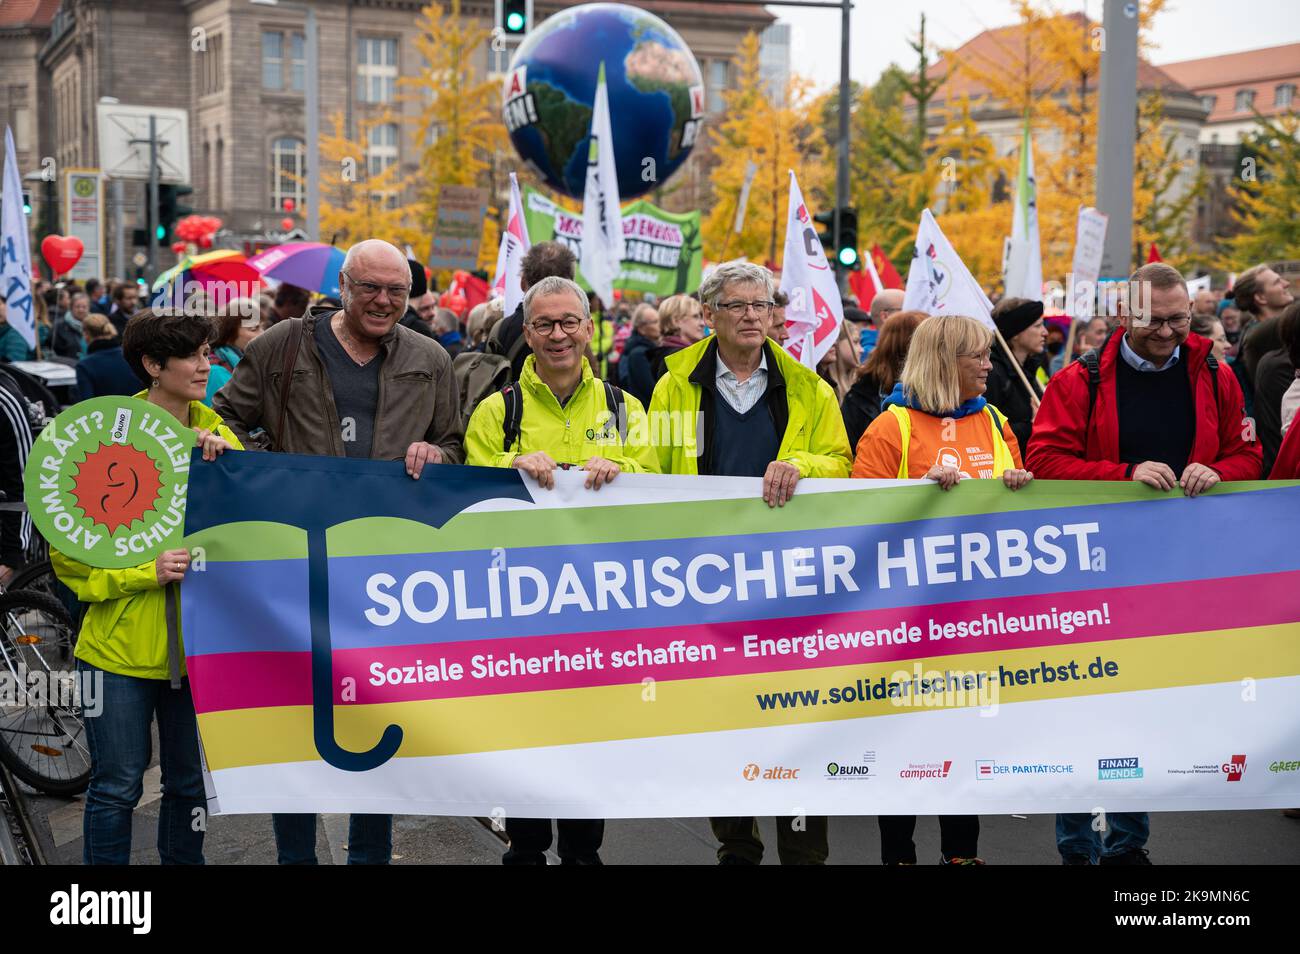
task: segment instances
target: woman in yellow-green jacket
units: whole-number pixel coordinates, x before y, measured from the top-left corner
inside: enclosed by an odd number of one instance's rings
[[[179,548],[165,551],[151,562],[124,569],[95,569],[53,550],[51,557],[57,575],[88,607],[76,649],[79,668],[94,687],[100,712],[85,719],[92,767],[84,814],[84,864],[126,864],[130,861],[132,813],[143,791],[143,777],[151,759],[151,723],[157,718],[162,789],[157,846],[162,863],[201,864],[205,824],[197,824],[205,807],[195,713],[178,641],[169,647],[165,587],[183,579],[189,563],[189,551]],[[130,318],[123,337],[123,355],[148,389],[137,395],[171,413],[181,423],[195,429],[205,461],[229,449],[242,449],[236,437],[203,402],[208,380],[211,324],[205,316],[164,315],[145,309]]]

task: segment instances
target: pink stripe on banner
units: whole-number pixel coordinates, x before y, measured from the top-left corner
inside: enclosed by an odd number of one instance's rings
[[[647,677],[670,680],[788,671],[1015,649],[1259,626],[1300,620],[1300,571],[1296,572],[933,605],[834,615],[693,626],[528,637],[338,651],[334,653],[335,704],[341,704],[342,679],[355,679],[356,705],[636,683]],[[191,659],[197,711],[311,704],[309,653],[229,653]],[[811,656],[800,650],[762,654],[761,641],[821,635],[861,633],[871,644],[821,649]],[[959,626],[973,623],[1008,630],[1007,618],[1026,619],[1056,613],[1055,623],[1034,631],[958,636]],[[473,676],[476,657],[480,666],[504,667],[491,675]],[[556,671],[555,654],[579,662]],[[377,687],[371,683],[375,663],[385,682]],[[657,650],[668,654],[664,663],[652,661]],[[512,653],[526,665],[511,667]],[[534,672],[527,672],[526,660],[535,658]],[[615,656],[630,665],[613,666]],[[599,647],[601,667],[593,665]]]
[[[246,652],[242,653],[211,654],[187,657],[186,663],[196,713],[236,709],[311,704],[311,655],[304,652]]]

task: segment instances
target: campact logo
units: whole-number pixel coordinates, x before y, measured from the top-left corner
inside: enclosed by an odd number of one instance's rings
[[[1274,773],[1293,772],[1300,771],[1300,760],[1296,761],[1274,761],[1269,766],[1269,771]]]
[[[1143,771],[1138,757],[1122,757],[1118,758],[1098,759],[1098,779],[1105,780],[1138,779],[1143,778]]]
[[[1246,766],[1246,755],[1233,755],[1230,762],[1224,763],[1221,767],[1221,771],[1227,775],[1227,782],[1239,782],[1244,774]]]
[[[775,766],[764,769],[755,763],[748,763],[741,772],[746,781],[765,780],[798,780],[799,768],[789,768],[782,766]]]
[[[918,780],[944,778],[948,778],[952,764],[951,759],[936,763],[909,763],[907,767],[899,771],[899,777]]]

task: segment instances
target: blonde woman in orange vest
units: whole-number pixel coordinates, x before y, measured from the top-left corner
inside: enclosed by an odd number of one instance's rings
[[[1000,478],[1012,491],[1026,485],[1033,476],[1023,468],[1020,448],[1005,416],[982,397],[991,365],[992,332],[976,320],[960,316],[932,316],[917,327],[898,383],[883,403],[883,410],[859,440],[852,476],[860,478],[934,478],[945,491],[964,478]]]
[[[858,445],[852,476],[858,478],[929,478],[946,491],[965,478],[999,478],[1013,491],[1032,481],[1032,474],[1023,469],[1020,450],[1007,419],[982,397],[991,365],[992,332],[974,319],[959,316],[933,316],[917,325],[898,384],[883,403],[883,410],[864,433]],[[983,865],[978,853],[979,818],[974,815],[939,816],[942,864]],[[884,865],[915,865],[917,853],[912,839],[916,816],[879,816],[882,858]]]

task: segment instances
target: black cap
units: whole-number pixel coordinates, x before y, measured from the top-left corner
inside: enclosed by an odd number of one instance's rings
[[[412,281],[412,285],[409,297],[414,298],[420,297],[427,293],[428,289],[427,278],[423,265],[414,259],[408,259],[408,264],[410,269]]]

